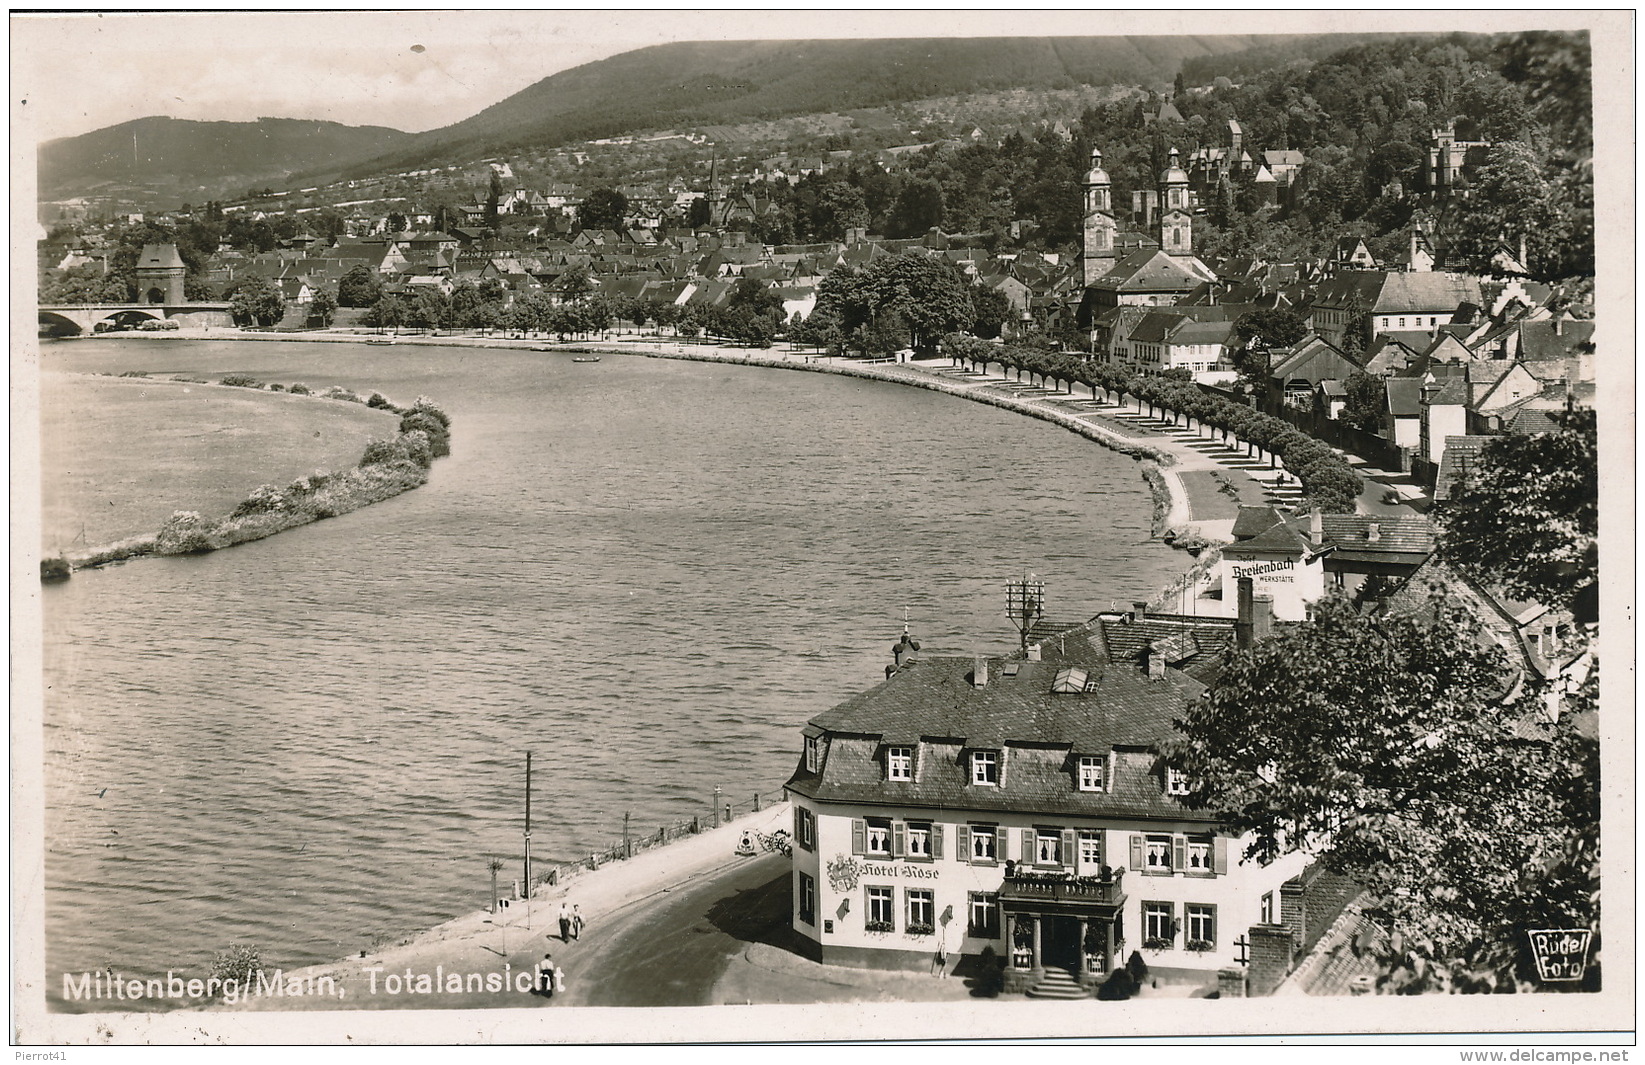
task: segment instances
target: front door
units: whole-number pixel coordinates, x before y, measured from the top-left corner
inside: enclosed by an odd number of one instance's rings
[[[1041,965],[1047,968],[1063,968],[1076,975],[1080,972],[1081,960],[1081,945],[1079,941],[1079,923],[1076,917],[1048,915],[1042,918],[1041,941],[1042,956]]]

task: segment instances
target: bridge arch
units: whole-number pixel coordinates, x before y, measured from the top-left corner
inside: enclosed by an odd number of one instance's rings
[[[50,311],[39,311],[38,319],[42,330],[53,336],[74,336],[86,331],[87,325],[71,315]]]
[[[132,327],[145,320],[164,319],[167,315],[165,306],[157,306],[151,309],[146,307],[123,307],[96,318],[93,324],[94,331],[98,322],[107,321],[125,326]]]

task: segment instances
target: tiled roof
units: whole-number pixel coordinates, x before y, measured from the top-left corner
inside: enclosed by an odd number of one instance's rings
[[[1417,312],[1450,314],[1463,302],[1481,303],[1478,278],[1430,271],[1387,274],[1377,300],[1371,309],[1376,314],[1392,314]]]
[[[1147,643],[1193,633],[1193,654],[1207,655],[1206,643],[1221,647],[1232,639],[1229,619],[1148,619],[1127,623],[1117,617],[1097,619],[1042,645],[1042,661],[1014,660],[1016,675],[1006,676],[1003,658],[988,658],[988,680],[982,688],[973,687],[973,657],[922,657],[873,688],[812,719],[807,733],[825,735],[821,772],[808,773],[801,764],[787,786],[818,800],[1207,821],[1164,794],[1157,757],[1148,750],[1173,732],[1173,720],[1206,689],[1203,683],[1172,667],[1153,680],[1138,663]],[[1115,753],[1107,791],[1083,793],[1076,788],[1074,755]],[[885,745],[919,747],[914,781],[887,782],[881,753]],[[1000,785],[978,787],[969,783],[968,752],[974,749],[1001,751]],[[1065,667],[1084,668],[1089,679],[1083,693],[1052,693],[1053,678]]]
[[[1248,558],[1266,554],[1281,553],[1305,556],[1313,554],[1314,548],[1304,533],[1286,521],[1281,520],[1255,536],[1227,545],[1222,552],[1225,558]]]
[[[1231,534],[1236,541],[1251,538],[1279,523],[1283,518],[1273,507],[1265,505],[1240,505]]]
[[[1451,496],[1456,478],[1460,476],[1465,478],[1470,470],[1478,461],[1480,453],[1486,445],[1496,438],[1491,436],[1447,436],[1436,481],[1434,498],[1437,503],[1447,501]]]
[[[1093,287],[1125,292],[1186,290],[1199,282],[1209,279],[1209,269],[1201,272],[1155,248],[1138,250],[1121,258],[1106,275],[1096,281]]]
[[[1435,547],[1435,530],[1431,522],[1423,515],[1346,515],[1331,514],[1320,517],[1325,541],[1338,547],[1337,557],[1383,553],[1430,554]],[[1373,524],[1379,537],[1373,542],[1369,538]]]

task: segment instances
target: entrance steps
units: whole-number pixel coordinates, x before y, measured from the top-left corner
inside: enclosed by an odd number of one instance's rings
[[[1063,968],[1045,968],[1039,981],[1025,993],[1029,998],[1070,1000],[1090,998],[1090,992],[1079,984],[1073,975]]]

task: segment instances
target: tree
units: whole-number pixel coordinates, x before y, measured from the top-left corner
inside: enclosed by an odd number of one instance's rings
[[[498,228],[499,204],[502,193],[502,188],[500,174],[497,169],[491,168],[487,197],[485,205],[485,220],[487,228],[494,231]]]
[[[1234,656],[1203,700],[1175,723],[1180,734],[1164,753],[1190,780],[1189,806],[1212,811],[1229,831],[1252,834],[1246,857],[1264,861],[1301,849],[1368,890],[1367,916],[1422,947],[1428,958],[1458,973],[1486,974],[1489,987],[1531,972],[1528,927],[1587,927],[1598,915],[1591,880],[1597,869],[1597,846],[1573,858],[1569,844],[1597,832],[1597,764],[1567,717],[1544,738],[1521,738],[1520,723],[1540,717],[1540,691],[1505,705],[1505,657],[1493,642],[1478,638],[1479,623],[1453,601],[1438,595],[1420,609],[1369,616],[1340,594],[1317,602],[1312,619]]]
[[[369,307],[375,304],[381,296],[382,288],[380,280],[370,268],[362,264],[352,268],[339,280],[337,296],[339,305],[352,308]]]
[[[580,227],[584,229],[622,229],[628,204],[625,194],[609,187],[601,187],[593,190],[587,195],[578,213]]]
[[[780,317],[783,309],[783,301],[778,293],[761,282],[752,278],[739,278],[732,286],[727,295],[727,307],[745,309],[753,316],[760,318],[770,318],[774,315]]]
[[[266,278],[260,275],[249,275],[233,285],[226,294],[229,298],[231,313],[237,323],[257,324],[266,327],[278,323],[284,315],[285,301],[280,291]]]
[[[384,294],[369,309],[363,319],[365,325],[376,328],[397,328],[406,322],[407,308],[401,297],[390,294]]]
[[[979,338],[992,339],[1000,336],[1004,323],[1012,318],[1012,309],[1009,299],[998,290],[974,284],[971,288],[970,295],[974,309],[974,316],[968,330]]]
[[[1499,437],[1487,444],[1466,478],[1460,478],[1442,515],[1438,553],[1463,571],[1483,578],[1500,580],[1510,596],[1572,607],[1581,618],[1597,618],[1598,552],[1598,464],[1596,419],[1593,410],[1572,409],[1552,416],[1559,427],[1555,432]]]
[[[1239,345],[1232,355],[1235,366],[1244,376],[1266,379],[1269,353],[1275,347],[1288,347],[1301,341],[1308,333],[1306,321],[1295,312],[1282,308],[1274,308],[1247,312],[1236,319],[1234,330]]]
[[[865,325],[878,346],[890,343],[895,327],[905,330],[901,341],[921,350],[930,350],[941,336],[969,326],[976,317],[966,281],[956,269],[932,256],[913,250],[878,260],[863,270],[835,269],[819,287],[816,311],[824,321],[836,320],[843,335],[855,335]]]
[[[1381,431],[1387,407],[1385,383],[1381,378],[1357,369],[1349,377],[1345,386],[1346,402],[1342,415],[1344,421],[1364,431],[1376,433]]]
[[[86,263],[59,271],[49,271],[40,286],[39,295],[40,302],[50,304],[79,304],[126,301],[127,296],[126,285],[122,280],[107,274],[95,263]]]
[[[398,212],[391,212],[387,215],[386,222],[387,231],[392,234],[402,232],[407,229],[408,221],[405,214]]]
[[[328,288],[321,286],[314,291],[309,308],[309,320],[317,320],[322,327],[329,327],[335,314],[338,304],[336,298]]]
[[[934,180],[927,178],[914,178],[904,181],[887,224],[887,234],[895,239],[925,235],[932,227],[941,227],[945,217],[944,199],[941,186]]]
[[[695,230],[707,229],[712,223],[712,206],[707,196],[699,196],[691,201],[688,208],[686,220],[688,228]]]

